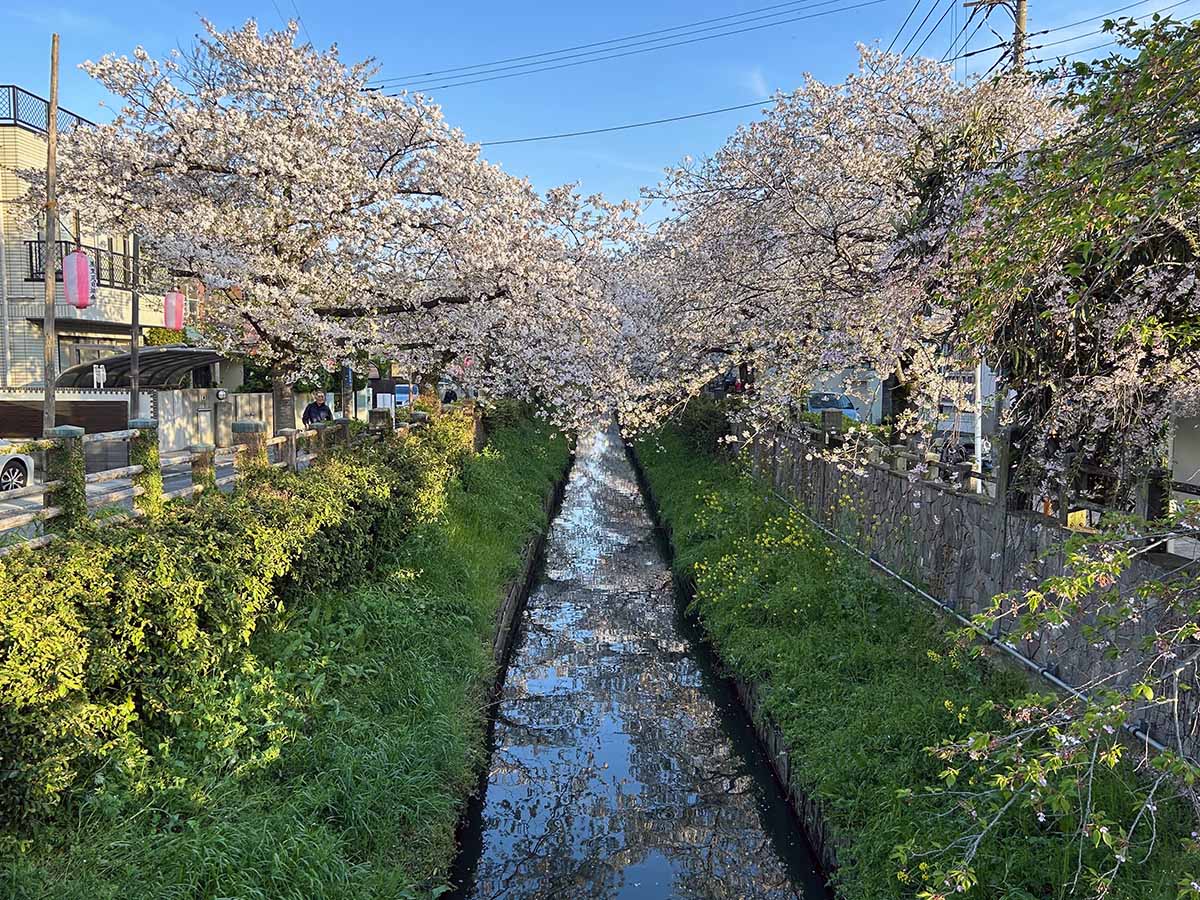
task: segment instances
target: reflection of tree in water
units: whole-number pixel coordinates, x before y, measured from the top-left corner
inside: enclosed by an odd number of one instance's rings
[[[545,580],[531,598],[525,632],[506,679],[484,812],[484,847],[471,897],[479,899],[566,897],[774,898],[799,896],[760,821],[751,777],[722,730],[717,708],[703,690],[701,675],[676,629],[672,588],[631,470],[616,436],[603,433],[580,441],[579,458],[561,512],[550,531]]]

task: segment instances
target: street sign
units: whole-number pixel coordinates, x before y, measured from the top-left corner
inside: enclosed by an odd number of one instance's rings
[[[102,389],[105,385],[107,374],[105,365],[101,364],[93,364],[93,381],[95,389]]]

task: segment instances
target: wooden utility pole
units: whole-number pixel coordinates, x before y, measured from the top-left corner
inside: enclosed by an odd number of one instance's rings
[[[964,8],[989,10],[1002,6],[1009,10],[1014,19],[1014,31],[1012,43],[1013,67],[1014,72],[1024,70],[1027,30],[1027,0],[969,0],[964,3]]]
[[[129,421],[141,418],[139,406],[140,376],[139,367],[140,297],[139,293],[140,263],[140,242],[136,231],[132,237],[131,315],[130,376]]]
[[[43,436],[48,436],[56,424],[57,339],[55,326],[58,260],[58,221],[56,167],[58,93],[58,60],[59,36],[56,32],[52,37],[50,71],[50,91],[47,121],[47,162],[45,247],[43,257],[45,288],[45,304],[43,326],[44,358]]]
[[[1024,71],[1024,58],[1027,29],[1027,0],[1014,0],[1015,4],[1014,13],[1013,60],[1014,71]]]

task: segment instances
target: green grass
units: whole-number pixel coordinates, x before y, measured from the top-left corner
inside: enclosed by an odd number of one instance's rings
[[[489,643],[503,587],[517,572],[523,546],[544,521],[543,499],[567,460],[566,442],[539,426],[523,421],[498,429],[483,452],[467,459],[445,487],[444,508],[430,521],[420,522],[392,545],[376,549],[388,563],[347,588],[311,594],[253,638],[241,681],[209,685],[215,702],[273,710],[284,735],[263,758],[240,758],[218,768],[197,769],[196,759],[212,760],[211,748],[170,747],[154,758],[155,776],[140,793],[124,779],[118,792],[97,785],[73,798],[58,817],[23,838],[23,849],[9,851],[0,870],[0,897],[94,900],[156,898],[396,898],[429,896],[443,883],[454,853],[454,827],[483,760],[485,691],[493,674]]]
[[[1023,677],[956,650],[946,634],[948,627],[911,596],[890,590],[859,563],[832,550],[815,530],[734,464],[696,450],[684,435],[670,428],[638,445],[637,452],[673,540],[677,574],[696,583],[694,607],[721,657],[739,676],[762,685],[765,711],[785,735],[799,787],[820,800],[842,847],[835,883],[841,896],[855,900],[943,896],[944,885],[932,874],[955,858],[940,851],[974,827],[952,798],[933,799],[925,790],[938,784],[944,764],[927,752],[928,747],[999,723],[988,707],[1023,696],[1031,688]],[[973,862],[980,884],[959,896],[990,900],[1038,900],[1087,895],[1081,878],[1079,895],[1070,894],[1080,847],[1065,836],[1073,830],[1069,815],[1040,826],[1028,810],[1010,813],[984,840]],[[1184,848],[1192,826],[1179,803],[1160,803],[1155,851],[1146,863],[1135,853],[1109,896],[1129,900],[1173,900],[1188,869],[1197,870],[1197,859]],[[1123,767],[1098,777],[1095,800],[1117,820],[1130,814],[1133,773]],[[1085,866],[1099,865],[1103,860],[1088,842],[1081,855]]]

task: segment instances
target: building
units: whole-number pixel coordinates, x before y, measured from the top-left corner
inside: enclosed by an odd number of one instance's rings
[[[44,386],[44,222],[30,222],[17,202],[28,186],[16,173],[23,169],[44,169],[46,162],[46,130],[49,102],[15,85],[0,85],[0,388],[35,388]],[[97,279],[93,302],[85,311],[67,305],[60,285],[55,316],[59,373],[77,365],[94,363],[130,350],[133,274],[130,235],[97,234],[82,221],[79,235],[75,235],[71,210],[61,211],[59,260],[79,243],[90,256]],[[150,290],[141,297],[138,320],[144,329],[163,325],[162,294]],[[57,115],[60,133],[94,124],[61,107]],[[141,284],[152,284],[147,268],[143,267]]]

